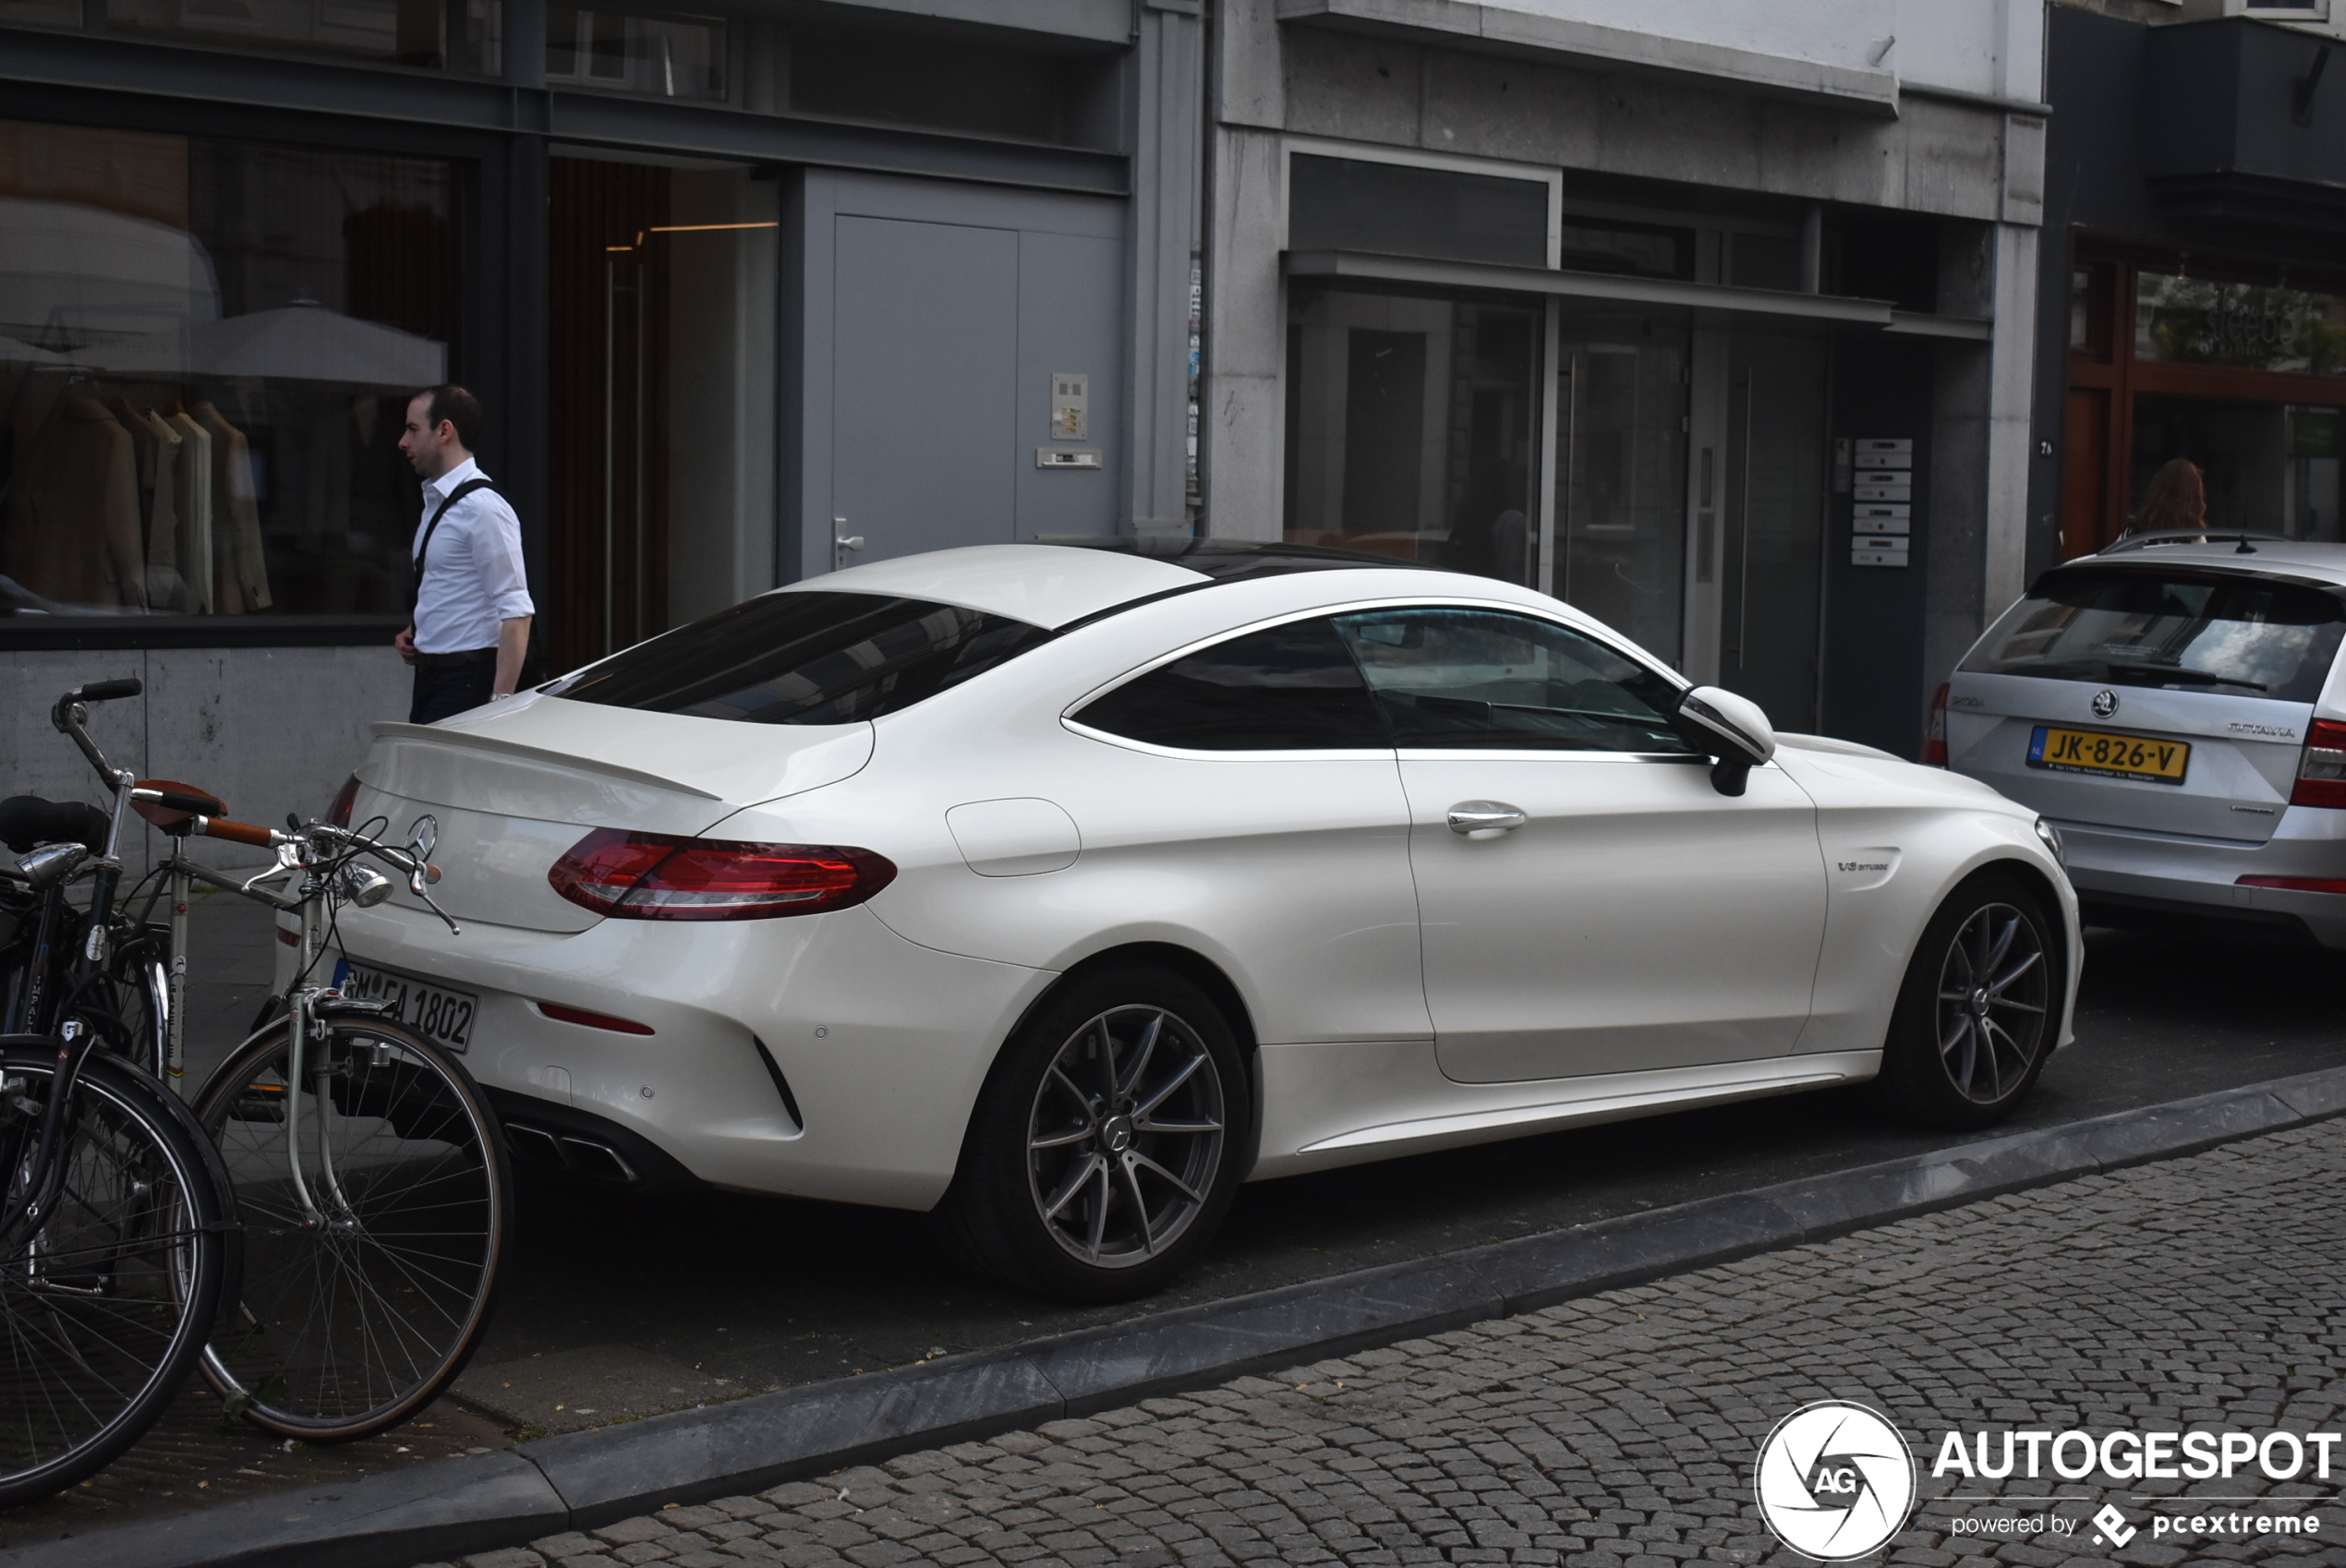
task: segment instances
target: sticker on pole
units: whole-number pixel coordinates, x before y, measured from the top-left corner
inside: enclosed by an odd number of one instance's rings
[[[1875,1552],[1904,1527],[1915,1502],[1917,1484],[1914,1461],[1903,1436],[1886,1417],[1864,1405],[1832,1399],[1806,1405],[1778,1424],[1760,1447],[1756,1479],[1757,1500],[1765,1524],[1786,1547],[1826,1563],[1846,1562]]]

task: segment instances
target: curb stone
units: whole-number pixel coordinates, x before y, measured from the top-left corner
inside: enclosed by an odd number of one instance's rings
[[[646,1418],[623,1426],[539,1440],[507,1453],[443,1460],[343,1485],[287,1493],[17,1549],[0,1560],[21,1568],[391,1568],[492,1550],[569,1529],[590,1529],[660,1507],[745,1493],[892,1453],[975,1439],[1487,1320],[2030,1188],[2166,1158],[2346,1114],[2346,1067],[2331,1068],[1533,1236],[1181,1309],[1010,1347]]]

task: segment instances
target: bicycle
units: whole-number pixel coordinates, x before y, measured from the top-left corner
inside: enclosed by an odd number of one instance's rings
[[[139,1033],[125,1026],[116,970],[121,830],[137,793],[127,775],[113,775],[116,807],[111,814],[21,797],[0,806],[0,838],[25,853],[15,871],[0,871],[0,963],[5,963],[5,1014],[0,1014],[0,1508],[36,1500],[76,1483],[119,1457],[154,1423],[200,1358],[222,1304],[239,1290],[240,1240],[228,1171],[189,1112],[135,1056],[157,1038],[151,1014]],[[137,681],[105,681],[69,692],[57,709],[137,694]],[[88,880],[87,913],[73,905],[67,888]]]
[[[273,1009],[193,1096],[192,1116],[222,1157],[244,1227],[241,1291],[217,1323],[197,1367],[232,1412],[271,1434],[318,1442],[356,1440],[395,1427],[438,1396],[459,1373],[481,1337],[512,1231],[513,1181],[500,1126],[484,1095],[457,1058],[385,1015],[391,1005],[351,998],[311,978],[334,941],[334,912],[346,902],[370,908],[393,895],[396,884],[366,861],[379,861],[405,877],[409,895],[458,932],[428,889],[440,879],[424,839],[398,847],[340,825],[290,818],[283,830],[226,820],[221,802],[185,785],[155,781],[131,788],[131,807],[174,840],[204,836],[271,850],[274,863],[251,875],[229,875],[175,851],[150,874],[172,912],[167,926],[126,922],[122,947],[133,971],[116,983],[133,1023],[118,1026],[178,1076],[185,1061],[187,923],[191,885],[201,882],[301,917],[294,976]],[[73,709],[61,700],[58,723],[103,776],[113,772]]]

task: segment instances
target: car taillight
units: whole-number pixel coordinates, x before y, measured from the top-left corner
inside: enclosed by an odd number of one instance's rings
[[[1950,683],[1941,683],[1933,698],[1924,737],[1920,761],[1925,765],[1943,767],[1948,765],[1946,718]]]
[[[549,873],[549,882],[562,898],[608,917],[649,920],[720,921],[801,915],[848,907],[867,900],[892,881],[898,868],[883,857],[862,849],[707,839],[599,827],[560,858]]]
[[[360,784],[358,777],[353,774],[345,780],[333,799],[328,814],[328,821],[333,826],[348,828]]]
[[[2292,805],[2346,808],[2346,724],[2326,720],[2313,721],[2291,799]]]
[[[2316,878],[2257,875],[2243,875],[2236,879],[2239,886],[2335,894],[2346,894],[2346,880],[2332,878]]]

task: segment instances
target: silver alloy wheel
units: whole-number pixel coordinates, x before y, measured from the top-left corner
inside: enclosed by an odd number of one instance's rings
[[[2016,907],[1992,902],[1975,911],[1957,932],[1943,962],[1938,991],[1937,1035],[1942,1066],[1952,1087],[1976,1104],[1998,1104],[2022,1084],[2038,1056],[2049,1014],[2050,964],[2038,930]]]
[[[1027,1129],[1029,1189],[1044,1227],[1065,1251],[1086,1264],[1111,1269],[1135,1266],[1160,1255],[1190,1228],[1205,1203],[1222,1155],[1226,1116],[1220,1072],[1201,1035],[1179,1016],[1155,1006],[1136,1004],[1108,1009],[1081,1025],[1056,1053],[1036,1091]]]

